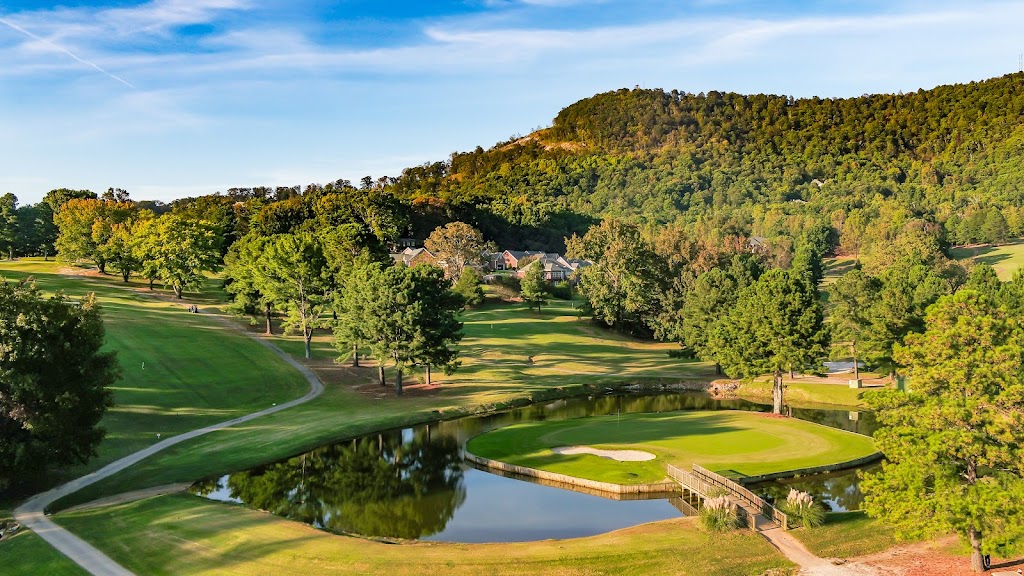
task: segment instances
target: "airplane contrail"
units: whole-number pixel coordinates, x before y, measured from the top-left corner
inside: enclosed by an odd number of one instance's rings
[[[122,78],[106,70],[93,62],[84,59],[78,56],[69,50],[58,45],[49,40],[35,34],[0,16],[0,23],[31,38],[50,46],[62,52],[76,61],[90,67],[103,74],[135,90],[135,86]]]

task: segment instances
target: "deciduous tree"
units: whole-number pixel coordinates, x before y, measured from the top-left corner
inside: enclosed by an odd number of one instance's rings
[[[135,234],[146,236],[139,239],[135,253],[145,264],[142,268],[144,273],[151,273],[166,287],[170,287],[178,299],[182,298],[183,291],[200,288],[205,279],[204,272],[216,269],[220,254],[218,236],[213,224],[194,220],[174,214],[167,214],[154,220],[152,225],[140,225]]]
[[[15,285],[0,279],[0,384],[0,491],[32,481],[49,466],[56,467],[85,462],[95,454],[95,449],[104,436],[104,430],[97,424],[112,402],[109,387],[118,379],[120,371],[113,352],[101,350],[104,344],[104,331],[96,298],[91,294],[78,302],[68,301],[61,293],[45,299],[32,284]]]
[[[107,261],[101,247],[109,240],[115,225],[126,223],[136,214],[135,205],[129,201],[76,198],[66,202],[54,216],[54,222],[59,230],[56,245],[61,260],[69,262],[88,260],[94,261],[101,273],[105,273]]]
[[[538,314],[541,310],[541,306],[547,302],[547,284],[544,278],[544,269],[542,261],[535,261],[526,267],[521,282],[521,294],[524,301],[531,307],[536,306]]]
[[[332,283],[321,245],[313,235],[308,233],[273,235],[267,243],[255,269],[257,274],[255,285],[259,292],[286,314],[283,326],[286,331],[297,332],[303,336],[306,359],[311,358],[311,341],[314,329],[322,326],[321,315],[329,305],[329,290]]]
[[[466,306],[479,306],[484,300],[484,292],[481,283],[481,277],[479,272],[472,268],[466,268],[453,286],[453,291],[460,295],[463,299]]]
[[[424,246],[433,254],[444,270],[446,278],[453,280],[460,278],[464,269],[468,266],[482,264],[485,251],[495,249],[485,241],[481,232],[470,225],[463,222],[452,222],[434,230],[426,240]]]
[[[234,242],[224,258],[224,275],[228,280],[225,284],[225,290],[233,297],[228,309],[237,314],[253,314],[262,315],[265,321],[265,334],[270,336],[273,332],[272,322],[274,306],[274,300],[261,291],[259,280],[261,276],[260,267],[260,259],[269,241],[267,237],[249,234]]]
[[[355,345],[366,343],[379,363],[380,383],[384,383],[383,365],[393,361],[396,370],[395,383],[396,393],[402,395],[404,371],[410,366],[416,364],[439,367],[449,372],[458,366],[456,344],[462,337],[462,324],[456,319],[464,304],[462,298],[450,290],[448,282],[440,269],[423,265],[412,268],[393,266],[381,269],[374,266],[365,268],[351,276],[345,290],[335,334],[337,348],[346,353]]]
[[[0,197],[0,251],[6,254],[9,259],[13,259],[15,248],[18,242],[18,238],[19,228],[17,214],[17,205],[18,199],[14,194],[8,193]]]
[[[567,241],[567,252],[570,257],[591,260],[595,264],[585,268],[580,274],[578,288],[581,294],[588,301],[595,316],[611,326],[649,327],[657,316],[658,296],[665,281],[665,263],[642,236],[638,227],[618,220],[606,220],[591,229],[581,238],[576,235]]]

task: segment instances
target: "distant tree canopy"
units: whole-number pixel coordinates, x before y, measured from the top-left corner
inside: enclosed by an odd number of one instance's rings
[[[997,242],[1024,234],[1024,164],[1020,162],[1024,128],[1017,120],[1024,111],[1024,74],[903,94],[831,99],[709,92],[705,94],[625,89],[593,96],[562,109],[550,128],[490,148],[454,154],[449,160],[407,169],[385,189],[412,203],[414,222],[433,212],[475,222],[488,238],[507,242],[508,233],[496,234],[491,223],[500,218],[504,227],[537,226],[560,231],[579,226],[583,217],[616,217],[649,224],[710,222],[716,228],[774,240],[784,236],[795,241],[824,216],[835,237],[831,239],[843,253],[858,254],[864,247],[889,241],[908,220],[919,219],[935,225],[940,243]],[[472,205],[489,214],[487,218],[469,218]]]

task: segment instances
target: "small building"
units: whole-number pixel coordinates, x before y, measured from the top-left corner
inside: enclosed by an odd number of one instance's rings
[[[504,269],[514,270],[519,268],[521,260],[534,256],[542,256],[546,253],[539,251],[518,251],[506,250],[502,253],[504,260]]]
[[[407,248],[415,248],[423,246],[423,241],[413,238],[404,237],[391,240],[387,243],[388,248],[392,255],[399,253]]]
[[[544,279],[549,282],[553,282],[570,281],[573,273],[576,270],[566,260],[559,255],[555,254],[553,255],[545,255],[528,263],[517,272],[517,276],[521,278],[525,275],[525,271],[534,266],[542,266],[544,271]]]
[[[392,259],[407,266],[411,267],[421,263],[432,264],[437,264],[437,259],[430,251],[425,248],[414,248],[408,247],[401,252],[391,254]]]
[[[503,252],[497,252],[495,253],[487,253],[483,254],[484,269],[489,271],[502,270],[506,270],[506,260]]]

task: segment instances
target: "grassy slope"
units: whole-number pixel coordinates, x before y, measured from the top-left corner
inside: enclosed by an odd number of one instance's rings
[[[892,547],[898,543],[893,530],[879,520],[870,518],[863,512],[828,513],[825,524],[821,527],[812,529],[798,529],[790,532],[797,538],[813,553],[822,557],[848,558],[877,553]]]
[[[138,574],[206,574],[212,569],[219,574],[323,574],[346,573],[402,575],[439,574],[642,574],[663,573],[705,575],[759,574],[770,568],[790,569],[791,565],[758,536],[741,530],[725,535],[709,535],[700,530],[691,518],[648,524],[588,538],[507,544],[453,544],[418,542],[397,546],[356,538],[333,535],[263,513],[213,503],[187,495],[175,495],[91,511],[76,512],[58,516],[57,520]],[[137,537],[124,539],[129,532]]]
[[[657,482],[665,478],[665,464],[671,464],[687,469],[695,463],[730,476],[751,476],[847,461],[872,454],[876,450],[870,438],[799,420],[771,418],[763,414],[739,412],[678,412],[661,414],[634,414],[516,425],[489,432],[471,440],[467,448],[474,454],[510,463],[593,480],[624,484]],[[609,449],[637,449],[655,454],[657,459],[641,462],[620,462],[592,455],[560,455],[549,451],[553,446],[585,445]]]
[[[671,345],[644,343],[606,333],[575,317],[568,302],[558,302],[538,317],[517,306],[490,307],[467,314],[463,369],[454,376],[435,375],[443,384],[434,388],[414,387],[406,398],[396,399],[387,391],[370,384],[375,368],[352,369],[331,364],[334,354],[328,334],[318,335],[314,342],[315,365],[330,383],[326,394],[310,404],[193,441],[154,457],[76,496],[76,501],[174,481],[187,481],[247,467],[342,438],[385,427],[464,413],[474,409],[495,409],[516,398],[566,395],[566,386],[602,385],[643,380],[667,381],[711,377],[710,366],[674,361],[666,353]],[[296,555],[286,550],[312,542],[293,572],[322,572],[351,556],[381,558],[372,569],[391,572],[418,559],[473,574],[486,564],[489,571],[512,570],[500,553],[506,547],[479,548],[478,557],[466,558],[464,546],[418,544],[415,555],[405,547],[373,545],[362,540],[342,539],[240,508],[192,500],[177,504],[136,517],[121,507],[79,513],[68,522],[77,533],[95,539],[100,548],[128,564],[155,552],[154,570],[187,561],[194,572],[240,564],[244,573],[266,573],[265,563],[295,563]],[[95,289],[105,304],[112,339],[119,330],[152,329],[156,341],[126,337],[120,344],[138,357],[138,369],[126,362],[126,378],[141,376],[141,357],[169,356],[168,372],[178,371],[179,379],[161,387],[173,393],[179,381],[184,392],[191,377],[205,375],[188,372],[191,362],[211,362],[202,371],[218,370],[225,344],[235,334],[194,315],[185,316],[173,305],[116,289],[116,279],[65,279],[54,275],[57,266],[36,262],[16,262],[4,273],[10,277],[34,273],[45,288],[66,288],[73,294]],[[558,542],[517,545],[524,563],[535,563],[542,570],[597,572],[602,565],[620,573],[629,566],[650,566],[650,556],[658,557],[654,571],[673,571],[677,561],[692,567],[701,557],[728,574],[737,566],[777,566],[786,564],[760,541],[729,537],[748,549],[748,565],[740,553],[723,561],[694,550],[708,545],[706,537],[696,533],[681,536],[674,523],[643,526],[620,547],[623,532],[587,540],[594,544],[573,552],[569,559]],[[121,424],[125,437],[104,448],[106,460],[130,448],[132,435],[139,446],[150,442],[144,423],[158,416],[161,403],[175,395],[150,394],[148,408],[112,412],[108,424],[113,432]],[[19,562],[28,562],[29,572],[53,560],[53,549],[41,545],[36,549],[16,548]],[[228,417],[211,406],[179,410],[181,416],[213,420]],[[125,538],[124,534],[135,534],[165,526],[175,529],[177,538]],[[119,390],[119,399],[139,403],[147,392],[139,388]],[[211,291],[189,297],[206,306],[217,305],[220,296]],[[245,411],[247,395],[234,396],[221,410]],[[272,338],[296,356],[301,352],[298,338]],[[180,346],[166,346],[164,333],[187,333]],[[264,369],[257,374],[233,374],[238,382],[264,377]],[[199,388],[203,398],[225,399],[216,390]],[[693,545],[675,557],[681,538]],[[202,329],[182,329],[182,324],[202,322]],[[197,552],[206,545],[218,551],[209,555]],[[7,552],[12,541],[0,543],[0,554]],[[208,385],[219,386],[224,379],[213,379]],[[653,555],[647,544],[660,546]],[[270,558],[259,551],[275,550]],[[582,378],[572,371],[592,373]],[[196,354],[195,360],[176,355]],[[708,573],[696,567],[692,573]]]
[[[1024,240],[1019,239],[1007,244],[997,246],[991,245],[982,245],[966,247],[957,247],[950,249],[949,254],[954,260],[971,260],[976,263],[992,265],[1001,280],[1009,281],[1016,270],[1024,266]],[[826,268],[822,284],[822,291],[827,293],[828,286],[845,273],[853,268],[856,258],[845,256],[826,260]]]
[[[847,386],[839,384],[823,384],[786,382],[785,400],[787,404],[805,404],[809,403],[853,407],[866,407],[863,396],[867,389],[852,389]],[[772,382],[765,380],[757,380],[742,383],[736,393],[747,398],[763,400],[770,403],[772,396]]]
[[[0,573],[13,576],[19,575],[76,576],[89,574],[65,556],[59,553],[37,535],[26,531],[0,541]]]
[[[63,267],[53,262],[23,260],[12,262],[0,262],[0,274],[12,281],[33,274],[39,287],[48,292],[60,290],[75,298],[93,290],[100,299],[106,331],[106,347],[117,351],[124,377],[113,387],[115,405],[101,422],[109,434],[100,446],[98,456],[85,465],[62,470],[57,479],[71,479],[156,442],[158,433],[166,437],[254,411],[302,395],[308,387],[303,378],[285,363],[248,338],[208,317],[188,313],[180,306],[83,278],[65,278],[57,273]]]
[[[557,302],[538,315],[517,304],[491,307],[466,312],[461,369],[451,376],[434,373],[435,387],[413,386],[402,399],[395,397],[391,391],[372,384],[377,372],[373,366],[356,369],[331,363],[335,354],[327,334],[316,336],[313,362],[330,384],[323,396],[304,405],[227,430],[211,434],[179,445],[58,503],[58,508],[129,490],[175,482],[190,481],[212,475],[241,470],[340,439],[382,429],[497,408],[515,399],[563,396],[572,389],[644,381],[660,382],[712,377],[710,365],[670,359],[666,352],[674,345],[641,342],[595,328],[589,321],[578,319],[570,302]],[[272,340],[293,355],[301,355],[302,344],[298,338],[275,336]]]
[[[1024,265],[1024,241],[1018,240],[1012,243],[999,246],[985,245],[973,247],[964,247],[954,248],[950,251],[953,258],[959,260],[970,259],[979,264],[987,264],[993,266],[1001,280],[1006,281],[1012,279],[1013,273]]]

